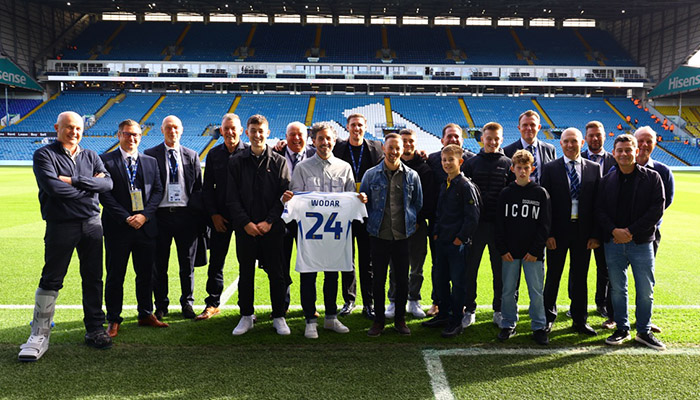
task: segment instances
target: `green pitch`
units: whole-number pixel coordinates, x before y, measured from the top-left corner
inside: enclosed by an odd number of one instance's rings
[[[421,327],[419,320],[408,320],[413,335],[403,338],[388,328],[380,338],[367,338],[366,331],[372,323],[356,312],[343,319],[352,331],[344,336],[319,329],[319,339],[311,342],[303,337],[304,321],[299,305],[298,274],[293,272],[292,309],[287,317],[293,335],[281,338],[272,331],[266,281],[263,270],[257,270],[256,297],[258,322],[254,330],[238,338],[230,334],[239,317],[234,292],[222,314],[206,321],[196,323],[179,317],[177,268],[171,256],[169,329],[137,328],[135,308],[124,309],[125,322],[112,350],[96,351],[83,345],[82,311],[77,256],[72,263],[59,296],[50,349],[38,363],[21,364],[15,360],[20,346],[29,334],[33,299],[43,263],[43,241],[44,225],[39,212],[36,183],[29,167],[4,167],[0,169],[0,355],[0,398],[285,398],[469,398],[697,398],[700,394],[700,267],[700,206],[700,174],[676,172],[676,199],[664,217],[662,242],[657,260],[654,322],[665,330],[658,336],[670,347],[668,352],[647,351],[629,341],[613,353],[602,342],[610,332],[599,327],[603,320],[591,309],[589,321],[600,335],[591,339],[570,332],[571,320],[563,315],[569,300],[563,283],[558,303],[564,305],[547,348],[537,347],[530,337],[528,312],[521,308],[518,335],[502,345],[495,338],[498,330],[491,321],[491,272],[485,255],[479,275],[477,323],[453,340],[440,339],[439,332]],[[200,312],[205,298],[206,268],[196,269],[195,310]],[[234,250],[230,252],[225,269],[225,286],[232,286],[238,273]],[[133,270],[127,273],[124,304],[135,305]],[[429,267],[426,263],[422,305],[429,306],[431,285]],[[589,301],[592,305],[595,278],[593,261],[589,277]],[[522,284],[521,305],[527,304],[526,286]],[[319,306],[322,301],[319,278]]]

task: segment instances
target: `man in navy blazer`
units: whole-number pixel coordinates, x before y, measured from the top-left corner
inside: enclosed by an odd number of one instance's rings
[[[615,322],[617,329],[605,342],[611,345],[618,345],[630,338],[630,326],[628,315],[627,269],[630,264],[634,275],[636,298],[636,341],[658,350],[664,350],[666,346],[651,334],[651,319],[653,307],[653,288],[655,284],[653,242],[655,238],[656,227],[664,212],[665,199],[664,188],[660,175],[650,168],[643,167],[636,163],[639,150],[635,136],[624,134],[617,137],[614,144],[614,155],[619,167],[612,170],[601,180],[596,202],[596,215],[604,244],[608,268]]]
[[[155,315],[160,321],[168,312],[168,267],[171,243],[175,240],[177,251],[181,291],[180,301],[183,316],[192,320],[196,316],[192,307],[194,299],[194,266],[197,249],[197,237],[201,228],[202,214],[202,174],[198,153],[179,144],[183,129],[182,123],[178,117],[171,115],[163,119],[161,129],[165,142],[145,151],[144,153],[157,159],[161,181],[164,188],[164,195],[157,211],[158,234],[156,248],[155,278],[153,284],[156,310]]]
[[[100,201],[103,207],[102,219],[104,234],[107,277],[105,285],[105,302],[107,310],[108,334],[112,337],[117,336],[122,321],[123,287],[129,257],[131,253],[136,277],[136,292],[138,316],[138,324],[142,326],[165,327],[169,326],[153,316],[152,289],[152,279],[157,231],[156,220],[156,210],[164,195],[156,159],[137,151],[141,138],[141,129],[137,121],[127,119],[119,124],[118,133],[119,145],[118,149],[100,156],[113,181],[113,190],[99,194]]]
[[[516,151],[521,149],[525,149],[531,152],[535,158],[534,169],[530,178],[540,184],[542,166],[557,158],[555,147],[548,143],[537,140],[537,135],[541,127],[539,114],[532,110],[528,110],[519,115],[518,125],[518,129],[521,135],[520,139],[503,148],[505,154],[508,158],[512,158]]]
[[[601,169],[601,176],[607,175],[611,168],[617,165],[613,155],[604,149],[605,137],[605,129],[602,123],[598,121],[591,121],[586,124],[585,131],[585,139],[588,149],[580,154],[584,158],[598,163]],[[608,312],[612,307],[610,303],[608,285],[608,276],[607,265],[605,261],[604,247],[601,246],[593,250],[596,263],[596,286],[595,299],[598,313],[606,319],[608,316]]]
[[[591,250],[600,246],[594,215],[595,198],[600,180],[600,169],[598,164],[582,158],[580,152],[584,142],[581,132],[575,128],[567,128],[562,132],[560,140],[564,156],[544,165],[541,177],[543,186],[550,194],[552,209],[552,220],[550,234],[546,242],[547,250],[547,271],[544,289],[544,304],[549,330],[557,316],[556,300],[567,253],[569,253],[570,265],[568,288],[571,304],[572,328],[577,332],[593,336],[598,333],[587,323],[587,279]]]
[[[347,162],[351,165],[355,181],[359,192],[359,185],[365,172],[383,160],[384,156],[382,144],[376,140],[371,140],[364,137],[367,126],[367,118],[361,114],[353,114],[347,117],[346,127],[349,133],[348,140],[338,140],[333,150],[334,156]],[[373,274],[370,253],[369,235],[367,232],[365,223],[353,220],[352,227],[352,233],[357,245],[359,268],[359,276],[363,305],[363,315],[370,320],[374,320],[373,296],[372,289]],[[356,285],[355,270],[351,272],[342,272],[342,293],[345,303],[340,312],[340,316],[348,315],[355,307],[356,291]]]

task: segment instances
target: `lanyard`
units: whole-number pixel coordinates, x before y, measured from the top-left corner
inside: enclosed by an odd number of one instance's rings
[[[364,144],[364,143],[360,146],[361,150],[360,149],[359,161],[356,163],[354,156],[354,152],[351,145],[348,143],[350,147],[350,154],[352,162],[352,166],[355,173],[356,179],[359,178],[362,159],[363,158]]]
[[[175,150],[171,149],[168,150],[169,155],[170,183],[174,183],[172,184],[178,183],[178,162],[175,155]]]
[[[135,186],[135,182],[138,166],[138,159],[133,159],[132,157],[133,163],[132,167],[131,165],[130,167],[128,161],[125,162],[126,170],[130,185],[130,189],[134,190]]]

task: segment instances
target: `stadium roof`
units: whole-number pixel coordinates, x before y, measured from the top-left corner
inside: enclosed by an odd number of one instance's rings
[[[173,13],[194,13],[203,14],[222,13],[245,14],[250,13],[273,14],[326,15],[422,16],[487,17],[553,18],[557,19],[580,18],[603,20],[618,20],[631,16],[656,12],[695,4],[698,0],[634,0],[630,1],[604,0],[573,1],[569,0],[535,0],[519,1],[497,0],[386,0],[382,1],[360,0],[278,0],[272,1],[250,0],[33,0],[32,2],[81,13],[125,12],[140,13],[152,12]]]

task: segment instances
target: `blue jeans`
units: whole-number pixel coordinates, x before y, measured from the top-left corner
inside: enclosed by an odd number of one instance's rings
[[[502,318],[501,328],[515,328],[518,320],[518,316],[516,292],[519,286],[520,272],[520,266],[522,265],[523,270],[527,284],[530,299],[529,312],[531,320],[531,329],[534,331],[546,328],[546,321],[543,297],[544,277],[544,261],[526,262],[519,259],[515,259],[511,262],[503,261],[503,271],[502,276],[503,282],[503,286],[501,310],[503,319]]]
[[[628,314],[627,266],[631,265],[635,283],[636,297],[636,332],[645,333],[649,332],[653,305],[653,288],[655,283],[654,272],[654,255],[652,242],[640,244],[633,243],[617,244],[610,241],[604,244],[605,254],[611,288],[611,294],[614,316],[618,329],[630,329]]]
[[[463,308],[466,297],[466,255],[468,251],[466,245],[456,246],[452,242],[442,241],[435,241],[434,246],[436,251],[434,259],[435,263],[435,271],[434,269],[435,282],[434,289],[437,295],[439,308],[439,313],[441,317],[446,317],[449,312],[450,323],[455,323],[460,322],[463,317]],[[450,282],[453,284],[450,292]]]

